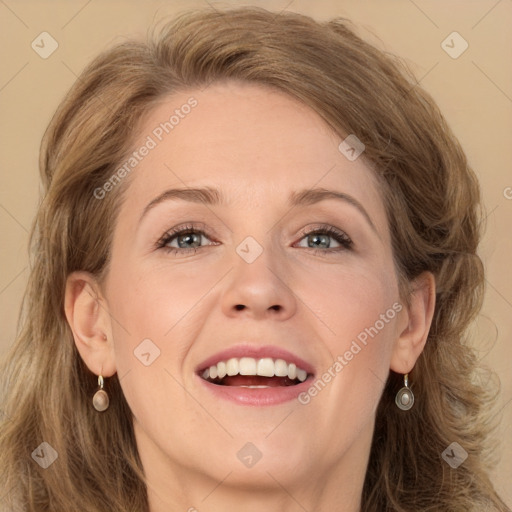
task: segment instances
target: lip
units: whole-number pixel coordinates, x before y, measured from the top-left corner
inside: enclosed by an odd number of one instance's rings
[[[197,366],[195,372],[197,377],[206,390],[218,398],[228,400],[240,405],[253,406],[265,406],[281,404],[296,399],[300,393],[306,391],[314,377],[314,369],[310,364],[287,350],[274,346],[238,345],[212,355]],[[207,368],[221,361],[225,361],[231,358],[240,358],[242,357],[282,359],[307,371],[308,377],[304,382],[291,386],[281,386],[265,388],[246,388],[238,386],[225,386],[214,384],[202,378],[200,374]]]

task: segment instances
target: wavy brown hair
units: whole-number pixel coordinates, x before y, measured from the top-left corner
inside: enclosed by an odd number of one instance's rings
[[[20,318],[17,338],[3,364],[0,487],[9,511],[148,512],[145,478],[134,436],[131,414],[116,374],[105,383],[112,402],[107,412],[98,415],[90,403],[98,381],[79,357],[63,308],[66,277],[75,270],[86,270],[101,279],[108,271],[111,236],[127,180],[99,201],[92,192],[106,182],[130,152],[141,120],[161,98],[180,90],[203,88],[219,80],[242,80],[273,87],[303,102],[317,112],[342,138],[353,133],[367,146],[363,156],[371,163],[380,182],[392,236],[393,250],[403,300],[407,300],[409,282],[425,270],[433,273],[437,282],[436,307],[426,346],[410,376],[417,403],[409,412],[400,411],[393,402],[402,378],[391,371],[378,407],[370,459],[362,493],[363,512],[509,511],[494,490],[488,476],[487,439],[491,429],[489,404],[498,390],[478,383],[479,363],[465,333],[481,307],[484,281],[482,263],[477,254],[482,219],[479,186],[462,150],[433,100],[419,87],[404,63],[362,40],[348,21],[341,18],[321,23],[297,13],[274,13],[258,8],[239,8],[220,11],[194,11],[183,14],[151,35],[148,42],[124,42],[102,53],[84,70],[59,107],[44,136],[39,159],[44,193],[31,235],[31,272]],[[47,470],[34,463],[30,454],[44,440],[58,452],[58,458]],[[450,468],[440,455],[455,440],[468,452],[468,458],[456,469]]]

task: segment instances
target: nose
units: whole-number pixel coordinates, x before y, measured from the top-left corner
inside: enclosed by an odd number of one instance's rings
[[[292,289],[291,276],[285,272],[285,262],[278,262],[270,250],[265,249],[255,261],[249,263],[237,255],[234,259],[234,268],[229,274],[227,287],[222,297],[222,310],[225,315],[231,317],[237,317],[244,315],[256,319],[274,318],[280,320],[286,320],[295,314],[297,306],[297,298]]]

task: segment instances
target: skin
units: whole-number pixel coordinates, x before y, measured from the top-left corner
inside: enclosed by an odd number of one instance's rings
[[[101,286],[92,275],[80,271],[69,275],[66,294],[66,313],[80,355],[92,371],[107,378],[117,372],[127,400],[133,412],[136,439],[149,484],[150,511],[185,510],[226,511],[244,503],[244,511],[359,511],[377,405],[390,369],[403,374],[411,371],[423,348],[434,310],[435,282],[428,272],[417,278],[408,308],[400,297],[384,205],[370,164],[362,156],[351,162],[337,149],[341,141],[315,112],[285,94],[260,85],[226,82],[165,97],[145,118],[136,147],[140,147],[153,129],[193,96],[199,103],[139,164],[123,185],[128,187],[115,228],[110,269]],[[241,342],[276,345],[290,351],[312,364],[318,377],[331,368],[338,355],[343,356],[360,333],[371,326],[397,302],[404,306],[306,406],[296,400],[267,407],[242,406],[213,397],[194,374],[196,365],[217,352]],[[207,233],[198,252],[176,254],[154,246],[171,227],[199,222]],[[150,209],[139,224],[143,209],[166,189],[204,186],[218,187],[227,198],[225,205],[208,205],[180,200],[167,200]],[[346,193],[361,203],[374,226],[350,203],[333,199],[291,209],[287,203],[291,191],[320,187]],[[344,231],[353,241],[353,248],[332,252],[339,244],[330,236],[329,245],[314,252],[315,246],[301,230],[315,230],[320,222]],[[160,356],[147,367],[134,356],[134,349],[148,337],[160,349]],[[261,255],[249,265],[235,249],[249,235],[264,249]],[[237,458],[237,453],[248,441],[255,445],[263,457],[249,469]]]

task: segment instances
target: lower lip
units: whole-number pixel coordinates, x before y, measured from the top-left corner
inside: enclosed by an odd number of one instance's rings
[[[310,384],[310,376],[303,382],[299,384],[291,386],[282,386],[263,388],[250,388],[235,386],[225,386],[213,384],[207,381],[198,375],[197,377],[204,387],[217,397],[234,402],[240,405],[255,406],[265,406],[276,405],[291,401],[297,398],[299,394],[307,390]]]

